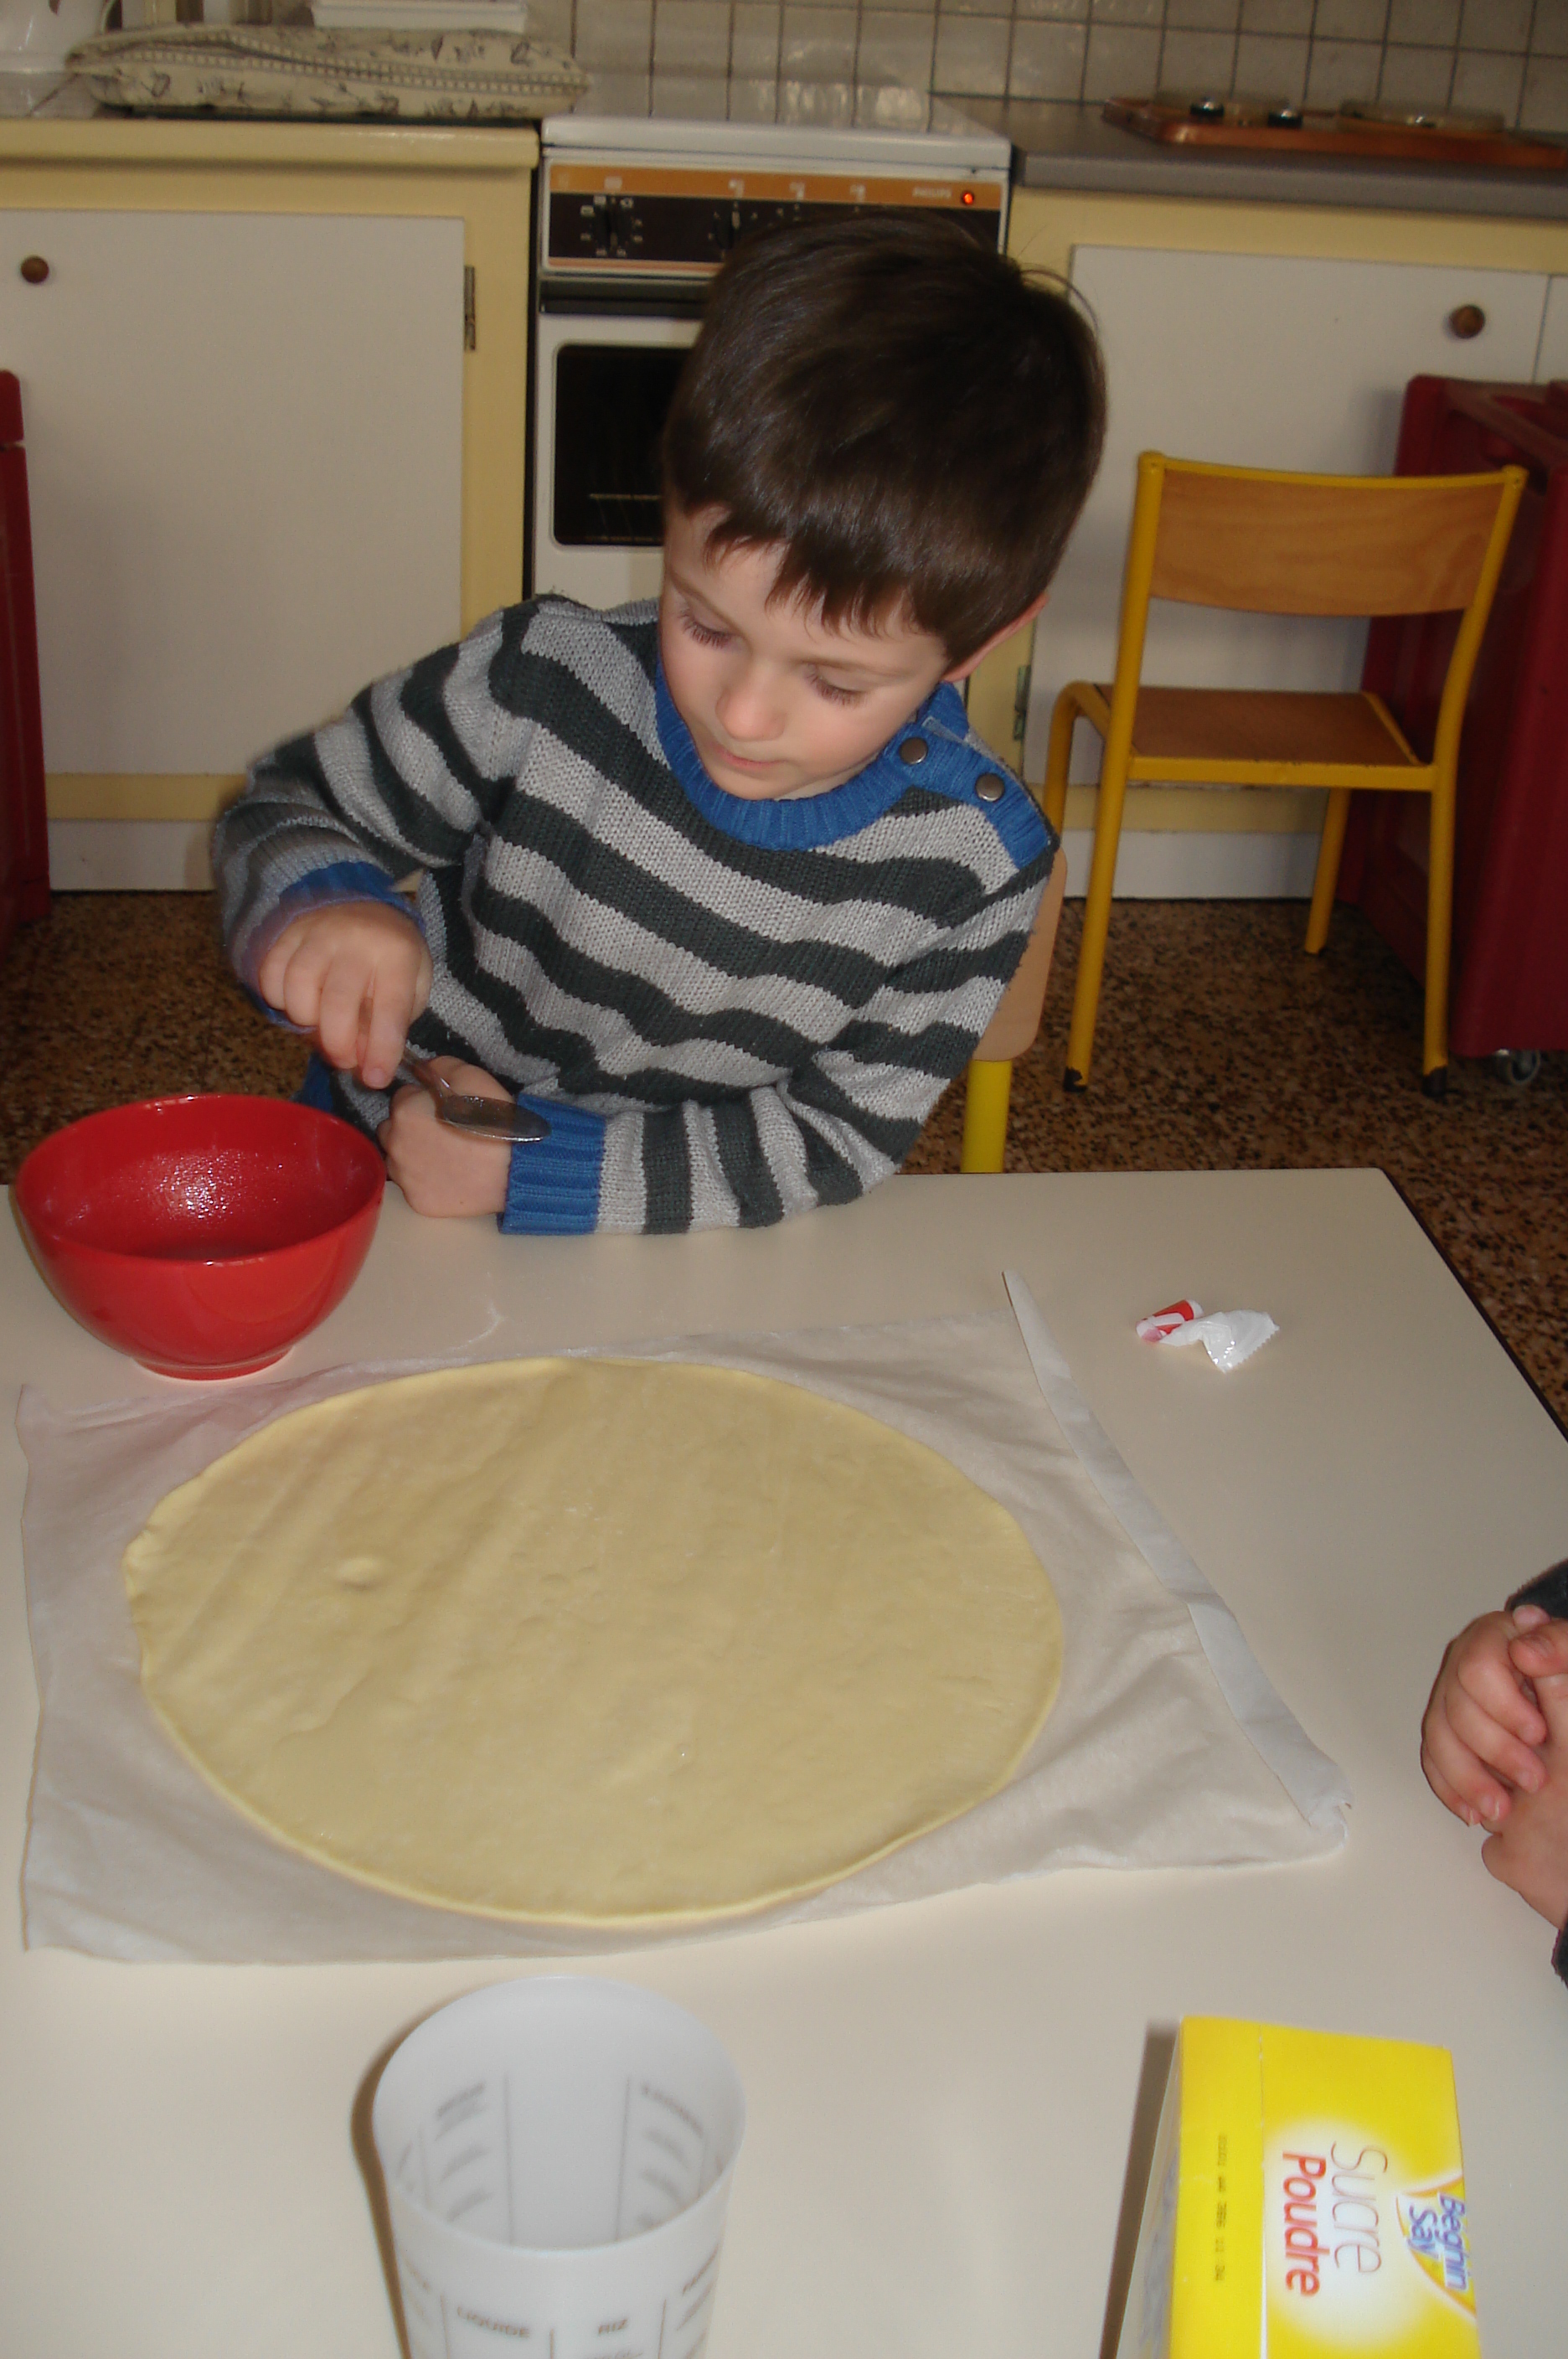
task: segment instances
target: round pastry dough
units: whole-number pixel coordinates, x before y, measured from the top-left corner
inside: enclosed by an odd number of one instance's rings
[[[942,1456],[877,1421],[796,1386],[702,1364],[541,1360],[430,1373],[342,1396],[278,1419],[163,1500],[124,1559],[147,1695],[178,1744],[213,1786],[272,1834],[354,1877],[427,1902],[491,1915],[605,1927],[742,1911],[820,1886],[953,1817],[1006,1784],[1039,1731],[1060,1681],[1061,1621],[1050,1582],[1015,1520]]]

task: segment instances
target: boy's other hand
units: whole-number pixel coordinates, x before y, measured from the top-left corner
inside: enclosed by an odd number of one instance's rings
[[[409,1025],[427,1004],[433,978],[430,952],[413,919],[377,902],[336,904],[308,912],[291,922],[270,946],[256,974],[260,995],[302,1030],[313,1033],[324,1056],[341,1070],[356,1071],[367,1088],[386,1088],[401,1060]]]
[[[1539,1606],[1483,1614],[1450,1643],[1443,1660],[1422,1723],[1421,1767],[1436,1796],[1468,1824],[1501,1825],[1514,1806],[1513,1788],[1520,1798],[1541,1789],[1547,1775],[1537,1751],[1547,1741],[1548,1727],[1532,1692],[1533,1666],[1527,1674],[1511,1655],[1511,1647],[1546,1648],[1542,1660],[1568,1672],[1568,1625],[1552,1625]]]
[[[1554,1926],[1561,1927],[1568,1917],[1568,1667],[1552,1670],[1534,1669],[1530,1675],[1549,1734],[1539,1756],[1545,1780],[1537,1791],[1518,1794],[1505,1826],[1484,1843],[1482,1858],[1490,1872],[1515,1890]],[[1550,1631],[1560,1634],[1565,1625],[1554,1622]]]
[[[377,1132],[390,1176],[415,1212],[436,1217],[467,1217],[506,1209],[511,1146],[460,1131],[438,1120],[433,1101],[423,1088],[403,1087],[393,1096],[389,1116]],[[514,1093],[482,1070],[448,1056],[430,1060],[431,1069],[459,1093],[515,1103]]]

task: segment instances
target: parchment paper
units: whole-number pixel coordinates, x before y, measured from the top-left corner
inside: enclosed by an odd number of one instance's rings
[[[1063,1616],[1066,1654],[1060,1699],[1015,1780],[970,1813],[813,1896],[664,1939],[825,1918],[980,1883],[1081,1864],[1125,1867],[1298,1861],[1334,1849],[1349,1789],[1265,1683],[1234,1621],[1195,1570],[1194,1611],[1213,1603],[1232,1672],[1242,1658],[1267,1693],[1273,1755],[1306,1803],[1301,1808],[1229,1708],[1168,1565],[1158,1575],[1146,1551],[1174,1537],[1111,1451],[1126,1491],[1110,1490],[1140,1535],[1135,1545],[1068,1437],[1075,1421],[1110,1451],[1027,1298],[1046,1349],[1053,1414],[1016,1322],[1006,1312],[887,1326],[647,1343],[605,1356],[706,1361],[801,1384],[880,1419],[944,1454],[1016,1516],[1051,1574]],[[124,1402],[59,1415],[31,1388],[23,1393],[17,1427],[30,1464],[24,1524],[29,1622],[42,1704],[23,1887],[26,1941],[126,1960],[284,1961],[585,1954],[644,1946],[659,1935],[528,1926],[424,1906],[365,1886],[270,1841],[209,1788],[164,1734],[140,1692],[138,1649],[119,1570],[123,1551],[163,1495],[274,1417],[338,1392],[443,1363],[425,1361],[355,1364],[266,1386],[201,1389],[167,1405]]]

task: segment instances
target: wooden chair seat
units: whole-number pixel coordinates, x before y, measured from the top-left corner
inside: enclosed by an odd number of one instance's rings
[[[1138,778],[1140,762],[1158,766],[1157,776],[1171,779],[1172,764],[1192,763],[1201,778],[1224,783],[1226,767],[1324,770],[1393,766],[1424,769],[1381,700],[1363,692],[1341,693],[1140,687],[1134,715],[1129,777]],[[1101,688],[1108,716],[1111,690]]]

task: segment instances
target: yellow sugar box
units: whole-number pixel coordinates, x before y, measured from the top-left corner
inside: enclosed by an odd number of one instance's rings
[[[1323,2359],[1351,2352],[1370,2359],[1479,2359],[1474,2280],[1452,2060],[1445,2049],[1200,2017],[1182,2021],[1164,2099],[1116,2359]]]

